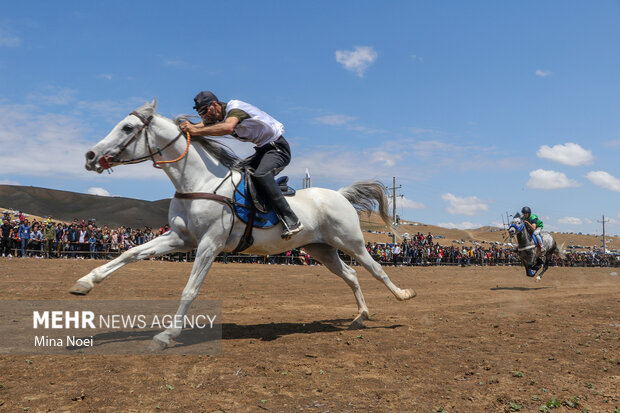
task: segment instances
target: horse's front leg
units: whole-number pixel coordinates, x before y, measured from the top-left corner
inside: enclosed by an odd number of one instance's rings
[[[69,292],[78,295],[85,295],[93,288],[95,283],[99,283],[109,276],[113,272],[125,265],[129,263],[148,258],[162,255],[192,248],[175,231],[169,231],[163,235],[139,246],[130,249],[122,254],[117,258],[105,264],[94,269],[87,275],[79,279]]]
[[[194,264],[188,281],[182,292],[181,301],[176,313],[177,319],[183,319],[192,303],[197,296],[200,288],[213,262],[217,255],[225,246],[225,236],[220,236],[218,240],[205,235],[199,243]],[[182,328],[178,327],[170,327],[155,336],[149,347],[153,351],[162,350],[170,344],[170,339],[174,339],[180,335]]]

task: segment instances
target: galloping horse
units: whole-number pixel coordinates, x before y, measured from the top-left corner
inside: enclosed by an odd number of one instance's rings
[[[531,234],[525,228],[525,223],[518,212],[514,217],[508,229],[510,237],[516,236],[518,243],[518,254],[525,268],[527,277],[535,277],[535,281],[540,281],[542,276],[547,270],[551,261],[552,256],[563,257],[562,247],[558,247],[552,235],[547,232],[542,232],[543,245],[544,253],[538,255],[536,247],[537,245]],[[542,264],[543,268],[540,274],[536,275]]]
[[[107,136],[86,153],[86,169],[100,173],[113,166],[136,163],[150,160],[167,174],[177,191],[170,205],[168,217],[170,231],[142,245],[130,249],[117,258],[96,268],[76,282],[70,293],[84,295],[115,271],[128,263],[160,255],[197,249],[195,261],[188,281],[181,295],[181,300],[176,315],[183,317],[196,296],[214,260],[219,253],[233,251],[244,234],[245,226],[235,215],[233,197],[236,185],[241,179],[239,159],[220,144],[207,138],[190,142],[189,135],[186,141],[178,126],[181,118],[175,121],[156,114],[156,100],[137,109],[117,124]],[[336,191],[319,188],[311,188],[298,191],[288,202],[306,228],[289,240],[281,239],[282,224],[254,231],[254,244],[244,252],[252,254],[270,255],[302,247],[350,286],[357,302],[358,312],[350,328],[361,328],[369,314],[355,271],[339,258],[337,250],[342,250],[356,260],[391,291],[398,300],[407,300],[417,295],[413,289],[402,289],[393,284],[382,268],[366,250],[357,210],[372,210],[377,203],[382,220],[391,228],[384,185],[366,180]],[[156,335],[151,343],[151,349],[163,349],[182,332],[180,328],[169,328]]]

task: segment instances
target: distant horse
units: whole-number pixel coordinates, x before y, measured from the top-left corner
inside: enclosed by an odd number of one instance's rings
[[[168,218],[170,231],[142,245],[130,249],[117,258],[95,269],[77,281],[69,292],[80,295],[87,294],[92,288],[127,263],[175,252],[197,249],[195,261],[188,281],[182,293],[177,315],[184,316],[199,290],[214,260],[219,253],[234,251],[244,234],[246,225],[237,218],[235,212],[234,191],[242,176],[239,159],[215,141],[205,138],[190,142],[179,129],[178,122],[156,114],[156,100],[140,107],[117,124],[107,136],[86,153],[86,169],[100,173],[113,166],[136,163],[150,160],[167,174],[177,191],[170,205]],[[270,255],[302,247],[350,286],[357,302],[358,312],[350,328],[361,328],[369,314],[355,271],[339,258],[337,250],[342,250],[356,260],[391,291],[398,300],[407,300],[417,295],[413,289],[402,289],[393,284],[380,265],[367,253],[357,210],[370,210],[378,203],[380,217],[392,229],[387,209],[388,205],[384,185],[368,181],[354,184],[336,191],[319,188],[311,188],[297,191],[295,196],[289,198],[289,204],[306,228],[289,240],[281,239],[283,227],[280,223],[268,229],[254,229],[254,244],[245,251],[250,254]],[[163,349],[182,332],[180,328],[169,328],[153,337],[151,349]],[[302,294],[303,290],[292,293]]]
[[[537,244],[529,232],[525,227],[525,223],[518,212],[514,217],[508,229],[509,235],[512,237],[516,235],[518,243],[518,254],[525,268],[527,277],[535,277],[535,281],[540,281],[542,276],[547,270],[551,262],[553,256],[563,257],[562,247],[558,248],[557,244],[552,235],[547,232],[542,232],[543,246],[544,250],[542,254],[537,254]],[[536,275],[541,266],[543,266],[541,273]]]

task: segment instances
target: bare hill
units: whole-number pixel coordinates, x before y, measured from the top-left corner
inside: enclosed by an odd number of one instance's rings
[[[157,227],[166,224],[170,199],[165,199],[157,201],[147,201],[135,199],[118,197],[107,197],[34,187],[7,185],[0,185],[0,207],[22,211],[31,215],[46,217],[50,214],[55,220],[70,221],[74,218],[83,219],[95,219],[102,225],[140,227],[146,226]]]

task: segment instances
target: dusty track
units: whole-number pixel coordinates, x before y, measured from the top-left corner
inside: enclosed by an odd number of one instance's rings
[[[524,276],[521,268],[386,268],[396,285],[416,288],[418,297],[408,302],[397,302],[383,286],[358,266],[358,273],[373,319],[365,330],[351,331],[346,329],[356,310],[354,299],[345,283],[322,267],[215,264],[199,297],[224,301],[223,354],[219,356],[5,356],[0,358],[0,408],[9,411],[192,411],[291,411],[330,412],[396,411],[435,412],[442,407],[448,412],[509,412],[511,402],[521,406],[521,411],[536,411],[549,400],[578,402],[577,411],[565,404],[552,412],[587,411],[613,412],[620,403],[620,277],[610,275],[610,269],[550,269],[539,285]],[[178,298],[189,273],[190,264],[142,262],[124,268],[83,298],[66,294],[74,281],[102,262],[86,261],[0,259],[0,297],[4,300],[43,299]]]

